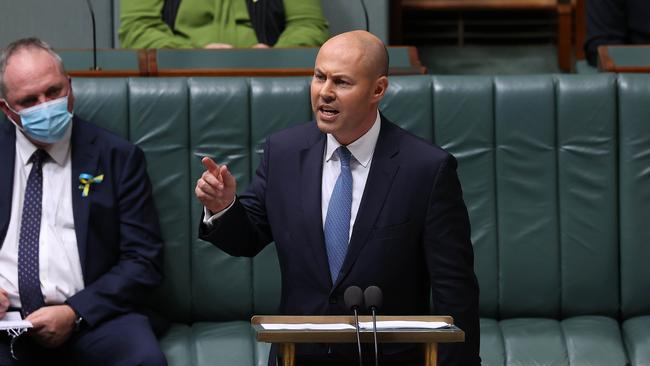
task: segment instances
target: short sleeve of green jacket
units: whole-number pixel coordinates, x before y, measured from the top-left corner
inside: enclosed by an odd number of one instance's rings
[[[209,43],[227,43],[237,47],[249,47],[258,43],[246,7],[245,0],[182,0],[178,10],[174,32],[164,22],[161,15],[164,0],[120,0],[120,27],[119,32],[121,47],[128,48],[202,48]],[[275,47],[319,46],[328,38],[328,27],[322,13],[320,0],[284,0],[286,22],[284,30]]]

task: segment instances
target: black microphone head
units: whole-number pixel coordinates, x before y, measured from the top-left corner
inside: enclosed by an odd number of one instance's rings
[[[360,287],[356,286],[350,286],[345,290],[344,295],[344,300],[347,307],[353,310],[358,309],[362,306],[363,302],[363,292]]]
[[[376,286],[368,286],[364,292],[364,297],[366,306],[370,309],[374,308],[379,309],[382,305],[383,297],[382,292],[380,288]]]

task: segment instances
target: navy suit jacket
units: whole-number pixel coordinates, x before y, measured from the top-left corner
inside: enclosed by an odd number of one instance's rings
[[[365,288],[371,284],[382,288],[384,301],[380,314],[430,314],[430,294],[433,294],[434,313],[453,315],[456,324],[466,332],[465,344],[440,346],[441,365],[479,365],[478,285],[473,269],[473,255],[468,217],[456,171],[456,161],[450,154],[412,135],[383,118],[369,174],[352,233],[346,257],[336,283],[331,281],[324,239],[321,205],[321,176],[326,137],[313,122],[296,126],[270,136],[266,141],[263,159],[247,191],[237,199],[233,207],[209,229],[203,223],[200,228],[200,236],[233,256],[254,256],[273,240],[276,244],[282,277],[281,313],[295,315],[348,314],[342,294],[348,286],[355,285]],[[320,351],[303,349],[304,353]]]
[[[113,134],[74,116],[71,138],[72,190],[75,229],[85,288],[68,299],[67,303],[91,326],[118,314],[137,311],[141,300],[146,296],[148,289],[158,284],[162,278],[162,243],[157,216],[153,201],[143,152],[136,146]],[[15,126],[6,120],[0,124],[0,215],[0,245],[2,245],[9,225],[12,198],[15,152]],[[87,198],[81,195],[79,176],[83,173],[105,176],[103,182],[92,185]]]

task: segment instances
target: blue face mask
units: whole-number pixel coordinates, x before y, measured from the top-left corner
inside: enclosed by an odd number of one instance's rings
[[[36,105],[17,112],[9,108],[21,117],[22,128],[20,129],[29,137],[40,142],[50,144],[61,140],[65,134],[71,121],[72,115],[68,110],[68,97],[66,96],[60,98]]]

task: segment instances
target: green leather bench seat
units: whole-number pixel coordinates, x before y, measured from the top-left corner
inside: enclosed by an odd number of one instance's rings
[[[461,76],[394,76],[382,107],[384,114],[426,140],[434,141],[458,157],[460,177],[470,214],[477,273],[481,289],[481,354],[484,365],[650,365],[650,273],[647,262],[650,257],[650,203],[650,75],[593,75]],[[165,281],[150,303],[174,324],[160,340],[171,365],[265,365],[269,345],[255,343],[248,321],[251,315],[276,313],[280,291],[279,272],[274,248],[270,246],[256,258],[232,258],[196,237],[201,209],[193,193],[195,182],[203,170],[199,159],[206,154],[228,164],[238,180],[240,191],[246,186],[259,161],[261,142],[270,132],[310,119],[309,78],[178,78],[73,79],[77,103],[75,113],[130,139],[145,150],[165,240]]]

